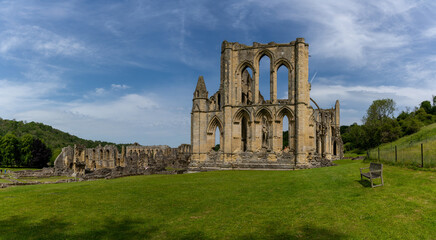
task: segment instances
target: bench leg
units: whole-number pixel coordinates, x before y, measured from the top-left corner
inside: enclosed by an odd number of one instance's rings
[[[371,187],[372,189],[374,187],[373,183],[373,179],[371,178],[370,177]]]

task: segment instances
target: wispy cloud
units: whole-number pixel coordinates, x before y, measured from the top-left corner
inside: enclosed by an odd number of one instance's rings
[[[111,84],[111,88],[115,90],[121,90],[130,88],[130,87],[124,84]]]
[[[0,32],[0,51],[3,55],[14,54],[12,53],[19,54],[23,52],[36,54],[40,56],[50,57],[55,56],[77,56],[78,54],[82,54],[86,55],[87,51],[90,51],[85,46],[73,37],[64,37],[52,32],[37,26],[17,26],[17,27]]]

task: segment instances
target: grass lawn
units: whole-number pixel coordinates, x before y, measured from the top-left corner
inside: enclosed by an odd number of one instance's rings
[[[42,178],[36,177],[22,177],[18,179],[19,181],[24,182],[36,182],[34,181],[41,182],[55,182],[59,180],[74,179],[74,177],[60,176],[55,176],[51,177],[46,177]]]
[[[16,167],[18,168],[13,167],[15,168],[5,167],[0,167],[0,169],[2,169],[4,173],[5,168],[7,171],[15,171],[30,170],[40,170],[37,168],[24,168]]]
[[[368,165],[360,161],[342,160],[334,167],[294,171],[220,171],[179,175],[159,175],[126,177],[117,179],[58,184],[23,186],[0,189],[0,239],[299,239],[436,239],[436,173],[429,171],[419,171],[387,165],[384,170],[385,186],[371,189],[368,182],[360,182],[359,168]]]

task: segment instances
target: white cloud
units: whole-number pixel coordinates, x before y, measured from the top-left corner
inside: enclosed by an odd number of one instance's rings
[[[91,102],[87,102],[79,100],[68,103],[64,102],[59,102],[48,107],[36,109],[30,109],[15,114],[14,118],[30,121],[36,121],[45,123],[57,128],[86,139],[103,140],[117,142],[137,142],[148,145],[157,144],[168,144],[174,146],[178,146],[184,138],[174,138],[178,135],[187,137],[189,134],[190,116],[186,109],[177,109],[164,101],[153,94],[126,94],[128,95],[116,96],[108,102],[103,100]],[[185,139],[184,142],[189,142],[189,139]]]
[[[0,80],[0,110],[2,113],[2,117],[10,116],[18,112],[23,111],[34,108],[38,108],[50,104],[52,101],[48,97],[54,92],[61,88],[62,86],[55,82],[49,82],[51,81],[44,82],[40,81],[26,82],[20,82],[3,79],[4,80]]]
[[[246,24],[239,24],[239,22],[248,23],[251,19],[244,12],[240,13],[239,9],[250,9],[255,6],[256,17],[268,19],[270,23],[289,21],[302,23],[306,30],[306,38],[311,38],[311,54],[318,57],[344,59],[356,66],[363,66],[369,64],[375,65],[384,58],[376,58],[376,56],[386,55],[386,53],[404,46],[412,40],[404,29],[408,24],[408,12],[415,8],[418,3],[405,1],[366,1],[350,0],[346,1],[326,0],[311,0],[303,1],[273,0],[269,1],[253,0],[233,4],[231,12],[236,20],[237,27],[246,28]]]
[[[130,87],[124,84],[111,84],[111,88],[115,90],[122,90],[130,88]]]
[[[353,86],[317,84],[313,84],[311,92],[311,96],[318,104],[322,108],[330,108],[334,106],[335,100],[339,100],[341,105],[341,124],[350,124],[354,122],[359,122],[372,102],[373,101],[378,99],[391,98],[396,102],[398,111],[405,110],[406,106],[412,108],[419,105],[423,100],[429,100],[436,92],[436,86],[429,88],[403,87],[393,86],[367,86],[361,85]]]
[[[104,95],[106,92],[107,91],[103,88],[96,88],[95,90],[95,94],[98,96]]]
[[[436,36],[436,27],[431,27],[423,31],[422,35],[427,38],[435,38]]]

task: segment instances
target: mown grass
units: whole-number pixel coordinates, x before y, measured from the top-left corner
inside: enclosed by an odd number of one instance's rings
[[[436,123],[423,127],[421,130],[414,134],[403,137],[393,142],[384,144],[379,146],[380,152],[380,160],[382,161],[405,166],[419,167],[422,165],[421,154],[421,144],[423,144],[423,155],[424,167],[429,168],[436,168]],[[378,159],[378,148],[370,149],[370,159]],[[395,146],[397,146],[397,158],[395,162]]]
[[[52,177],[42,177],[44,178],[36,177],[21,177],[16,180],[18,180],[24,182],[36,182],[34,181],[41,182],[57,182],[55,181],[61,180],[74,179],[74,177],[60,176],[54,176]]]
[[[4,173],[5,170],[10,171],[15,171],[30,170],[40,170],[37,168],[28,168],[12,167],[14,168],[8,167],[0,167],[0,169],[2,169]]]
[[[342,160],[334,167],[294,171],[222,171],[177,175],[163,175],[137,176],[108,180],[14,187],[0,189],[0,239],[299,239],[433,239],[436,234],[436,177],[434,173],[389,166],[384,168],[385,186],[372,189],[367,181],[360,182],[359,167],[368,166],[360,161]]]

